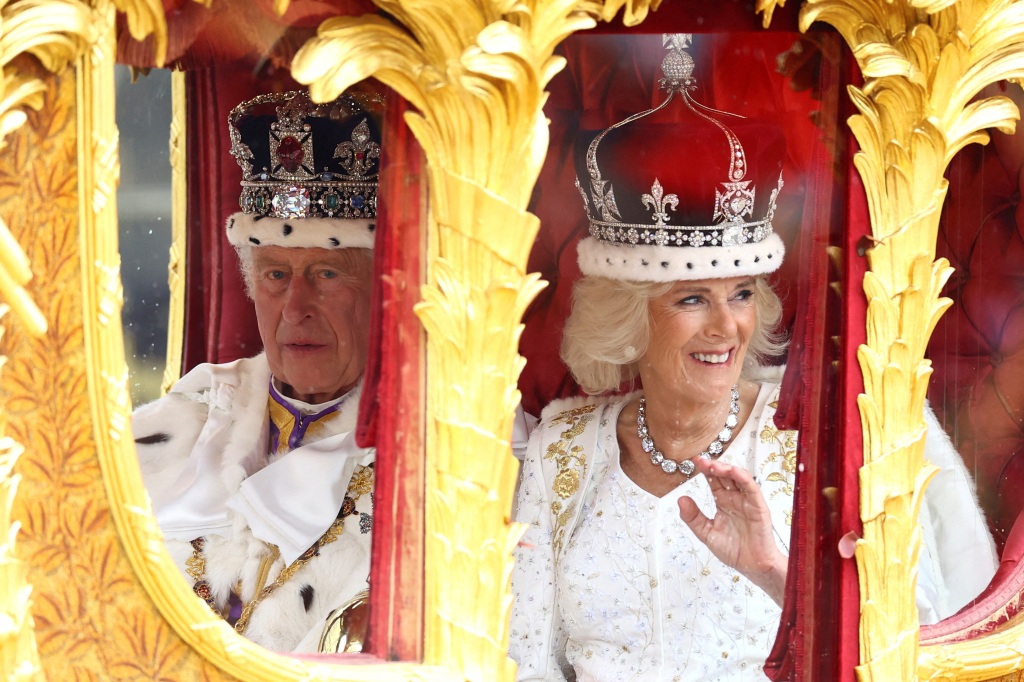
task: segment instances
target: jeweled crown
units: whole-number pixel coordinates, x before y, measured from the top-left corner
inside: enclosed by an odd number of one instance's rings
[[[577,186],[583,198],[593,239],[605,245],[667,247],[718,247],[728,249],[772,240],[772,254],[761,247],[745,265],[743,252],[728,253],[728,267],[719,267],[725,256],[707,253],[708,263],[688,254],[678,267],[662,256],[622,257],[623,278],[667,280],[701,276],[721,276],[774,270],[781,262],[782,249],[772,225],[782,181],[781,168],[785,147],[780,133],[763,123],[702,105],[692,97],[697,88],[689,34],[665,34],[662,42],[668,51],[661,64],[663,75],[658,84],[668,94],[660,105],[631,116],[582,141],[577,150]],[[589,244],[581,253],[581,268],[597,270],[617,260],[605,249]],[[678,98],[686,108],[668,106]],[[660,264],[667,273],[653,272]],[[761,259],[777,261],[769,266]]]
[[[237,105],[229,115],[231,153],[244,171],[239,205],[244,214],[285,219],[300,218],[374,218],[376,214],[379,165],[381,149],[377,120],[383,105],[382,97],[370,94],[346,94],[329,103],[317,104],[303,90],[262,95]]]

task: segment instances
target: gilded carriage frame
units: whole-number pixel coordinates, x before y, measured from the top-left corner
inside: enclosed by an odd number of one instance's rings
[[[432,377],[427,385],[423,663],[328,664],[273,655],[240,639],[193,600],[181,599],[144,494],[127,434],[129,403],[119,326],[120,292],[113,193],[119,180],[112,83],[115,12],[123,11],[134,37],[153,36],[158,53],[166,43],[163,7],[153,0],[9,0],[0,4],[0,133],[4,138],[5,194],[0,204],[0,294],[8,307],[0,462],[6,542],[0,545],[0,656],[8,678],[29,679],[74,668],[85,678],[112,671],[123,677],[279,679],[512,679],[513,669],[506,657],[509,570],[518,530],[507,522],[515,473],[507,440],[522,359],[515,353],[519,319],[540,285],[524,268],[537,221],[525,208],[546,150],[544,87],[562,66],[553,49],[565,36],[623,12],[626,22],[641,22],[658,0],[537,0],[519,3],[464,0],[447,4],[377,0],[407,31],[376,17],[335,18],[297,55],[293,72],[324,99],[371,74],[395,89],[416,109],[405,119],[424,150],[430,184],[427,273],[418,307]],[[930,370],[923,349],[947,302],[938,294],[951,269],[935,256],[935,236],[946,187],[943,170],[960,147],[987,140],[986,128],[1012,129],[1019,112],[1003,97],[971,102],[985,84],[1024,77],[1024,4],[1000,0],[807,0],[801,11],[801,29],[818,20],[835,26],[851,48],[864,76],[864,86],[848,91],[859,113],[849,120],[861,150],[854,159],[866,189],[874,240],[862,285],[869,300],[864,343],[857,351],[865,389],[858,399],[864,442],[860,511],[864,532],[855,549],[861,587],[859,679],[995,679],[1024,669],[1024,625],[1013,621],[981,638],[921,647],[913,591],[919,540],[914,530],[921,496],[932,470],[923,458],[924,425],[906,405],[921,406]],[[459,599],[466,584],[481,586],[493,601]],[[484,468],[454,456],[468,449],[490,455]],[[467,121],[479,132],[473,148],[459,142]],[[473,524],[457,524],[454,507],[476,510]],[[18,540],[49,548],[23,559]],[[767,24],[780,0],[759,0]],[[44,485],[18,488],[27,468]],[[461,359],[461,348],[479,348],[482,355]],[[509,149],[527,164],[508,164]],[[493,368],[484,382],[475,370]]]

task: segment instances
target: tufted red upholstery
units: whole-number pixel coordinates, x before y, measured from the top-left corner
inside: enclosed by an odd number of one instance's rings
[[[931,402],[975,477],[981,501],[1000,549],[1024,505],[1024,207],[1020,206],[1020,170],[1024,158],[1017,138],[993,131],[994,142],[987,147],[971,146],[954,159],[949,171],[950,189],[938,241],[938,255],[947,257],[956,270],[944,293],[955,301],[934,332],[928,352],[936,368],[930,394]]]

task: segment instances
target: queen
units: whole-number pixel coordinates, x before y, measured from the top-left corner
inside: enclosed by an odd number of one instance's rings
[[[688,35],[665,36],[663,103],[582,139],[577,150],[577,177],[590,224],[590,235],[578,245],[578,260],[583,276],[576,285],[561,347],[562,359],[590,397],[556,402],[546,408],[526,450],[515,517],[528,527],[515,555],[511,649],[521,680],[758,680],[779,626],[788,568],[798,434],[774,426],[782,370],[767,363],[786,349],[777,329],[783,305],[767,279],[782,263],[786,249],[773,227],[785,147],[780,133],[765,123],[704,107],[692,95],[695,87]],[[986,586],[997,566],[995,551],[962,460],[944,437],[930,439],[927,455],[940,468],[946,497],[926,503],[934,512],[924,520],[918,603],[924,621],[955,613]],[[943,559],[960,551],[973,558],[969,568]]]

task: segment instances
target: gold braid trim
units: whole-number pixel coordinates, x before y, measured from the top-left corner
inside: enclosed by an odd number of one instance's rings
[[[234,625],[235,631],[242,635],[248,625],[254,610],[262,601],[297,573],[309,560],[318,555],[321,548],[337,540],[343,533],[345,519],[359,512],[354,503],[363,495],[372,491],[374,479],[375,467],[371,464],[358,467],[351,479],[339,516],[322,536],[290,565],[283,569],[272,584],[266,585],[267,576],[272,565],[281,555],[277,546],[268,543],[270,553],[261,560],[254,599],[244,605],[238,621]],[[228,614],[218,611],[209,583],[205,579],[206,559],[203,553],[206,538],[200,537],[191,542],[193,553],[186,561],[185,573],[194,580],[193,591],[209,605],[211,609],[226,618]]]
[[[265,587],[250,601],[244,606],[240,616],[234,627],[235,631],[242,635],[248,625],[254,610],[263,600],[297,573],[309,560],[318,555],[320,548],[335,541],[343,534],[344,517],[336,520],[323,536],[291,564],[282,570],[273,583]],[[280,552],[276,546],[270,545],[274,555],[272,560],[276,559]]]
[[[585,431],[587,425],[593,418],[597,405],[586,405],[581,407],[562,412],[552,419],[552,425],[562,423],[567,424],[568,428],[560,434],[559,440],[550,444],[545,451],[544,458],[556,462],[557,473],[553,481],[552,489],[559,499],[552,502],[552,515],[555,520],[552,535],[552,544],[555,556],[560,556],[567,523],[576,509],[577,499],[571,499],[579,490],[581,474],[585,468],[587,455],[581,445],[573,445],[573,441]],[[563,507],[562,500],[569,500]]]

